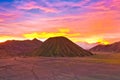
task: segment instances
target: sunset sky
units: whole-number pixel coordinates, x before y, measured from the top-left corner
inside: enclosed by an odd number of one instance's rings
[[[59,36],[65,36],[69,38],[73,41],[77,43],[82,42],[94,43],[99,42],[105,44],[112,43],[118,41],[120,41],[120,0],[0,0],[0,42],[13,39],[18,40],[30,39],[37,38],[41,40],[44,40],[50,37]]]

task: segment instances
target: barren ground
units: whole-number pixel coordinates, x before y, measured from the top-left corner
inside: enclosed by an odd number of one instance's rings
[[[0,80],[120,80],[120,54],[118,53],[113,54],[97,53],[96,55],[88,57],[73,57],[75,58],[69,57],[59,58],[41,57],[33,57],[19,58],[21,57],[12,58],[0,59]]]

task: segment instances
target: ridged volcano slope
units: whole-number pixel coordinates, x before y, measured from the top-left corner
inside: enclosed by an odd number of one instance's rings
[[[35,55],[49,57],[73,57],[77,56],[81,57],[84,56],[88,56],[92,55],[92,53],[83,49],[84,48],[79,47],[79,46],[68,39],[64,37],[60,37],[62,36],[58,37],[53,37],[48,39],[43,43],[39,49],[35,51]]]

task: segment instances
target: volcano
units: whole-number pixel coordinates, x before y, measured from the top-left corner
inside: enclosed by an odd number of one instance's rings
[[[72,42],[72,41],[65,37],[59,36],[61,37],[52,37],[48,39],[42,44],[38,50],[36,50],[34,54],[39,56],[52,57],[72,57],[79,56],[77,57],[87,56],[94,55],[90,52],[85,50],[76,44]]]

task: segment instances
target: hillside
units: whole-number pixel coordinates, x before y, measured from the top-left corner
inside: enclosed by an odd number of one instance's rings
[[[90,51],[103,52],[116,52],[114,53],[119,52],[120,52],[120,42],[115,42],[115,43],[107,45],[98,45],[90,49]]]
[[[34,40],[27,40],[21,41],[13,40],[7,41],[3,43],[0,44],[0,56],[2,57],[5,56],[3,57],[8,56],[22,56],[29,55],[29,53],[33,51],[37,48],[40,47],[41,43],[42,45],[42,42],[36,39],[32,39]]]

